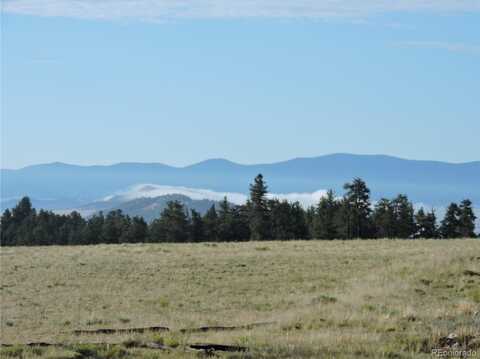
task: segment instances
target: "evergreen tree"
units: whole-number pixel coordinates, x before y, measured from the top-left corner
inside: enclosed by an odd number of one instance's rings
[[[206,238],[204,224],[202,217],[196,210],[192,209],[191,212],[190,238],[189,240],[192,242],[202,242],[206,240]]]
[[[317,207],[314,220],[314,239],[327,239],[331,240],[339,237],[339,234],[337,226],[337,217],[339,214],[339,210],[340,206],[338,202],[335,198],[334,190],[328,190],[327,195],[321,198]]]
[[[317,215],[315,206],[310,206],[306,209],[305,214],[305,218],[308,234],[308,239],[315,238],[316,228],[316,215]],[[338,229],[338,225],[337,223],[337,227]]]
[[[236,206],[231,209],[232,221],[232,225],[234,236],[234,240],[239,241],[244,241],[249,240],[250,236],[249,218],[248,214],[248,210],[246,206]]]
[[[152,241],[157,242],[187,242],[189,238],[188,231],[189,228],[188,221],[184,206],[178,201],[169,201],[160,218],[153,221],[151,227],[151,231]]]
[[[359,178],[355,178],[352,183],[347,183],[343,186],[346,191],[342,203],[344,224],[342,229],[344,237],[348,239],[357,238],[367,238],[373,235],[372,231],[372,227],[370,219],[371,210],[370,195],[370,190],[362,179]]]
[[[103,230],[105,219],[103,212],[98,212],[100,213],[92,215],[87,221],[87,223],[82,232],[82,240],[81,244],[97,244],[106,242],[102,236],[103,234]]]
[[[308,228],[305,216],[305,213],[298,202],[292,203],[285,200],[280,201],[277,199],[268,200],[268,205],[271,221],[271,230],[272,238],[277,240],[300,239],[308,238]]]
[[[233,230],[233,218],[229,203],[226,196],[223,200],[220,204],[218,213],[217,228],[217,237],[219,241],[226,242],[235,240]]]
[[[127,222],[129,222],[128,228],[125,235],[121,237],[127,242],[130,243],[142,243],[147,241],[148,235],[148,225],[143,217],[135,216]]]
[[[294,238],[293,229],[293,218],[291,217],[290,204],[286,200],[280,201],[277,199],[272,199],[267,202],[271,219],[271,230],[272,238],[279,240],[285,240]]]
[[[306,218],[305,212],[298,201],[290,205],[290,215],[292,219],[291,230],[294,239],[309,239],[309,231]]]
[[[0,222],[0,245],[4,246],[8,246],[15,245],[15,230],[11,211],[7,208],[2,215]]]
[[[206,213],[203,218],[204,227],[205,233],[205,240],[208,241],[212,241],[214,242],[218,240],[218,217],[217,212],[214,205],[212,205],[208,211]]]
[[[74,211],[70,213],[70,214],[66,216],[66,221],[64,225],[66,233],[66,244],[73,245],[82,243],[82,235],[85,224],[85,221],[78,212]]]
[[[105,218],[104,225],[103,224],[101,239],[106,243],[121,243],[122,236],[127,229],[128,231],[128,223],[126,219],[121,210],[113,210],[108,213]]]
[[[23,197],[12,211],[11,222],[11,230],[13,234],[11,239],[15,245],[35,245],[35,238],[33,232],[35,227],[36,217],[36,211],[32,207],[29,197]]]
[[[248,203],[250,215],[250,224],[251,240],[267,240],[271,238],[270,223],[270,218],[267,203],[266,195],[268,192],[268,188],[263,178],[262,174],[258,174],[254,180],[254,183],[250,185],[250,199]]]
[[[416,231],[415,221],[414,216],[414,210],[413,205],[408,199],[407,195],[399,195],[391,202],[392,204],[394,218],[393,229],[395,238],[403,238],[405,239],[413,237]]]
[[[433,210],[429,213],[425,213],[424,208],[420,208],[415,216],[416,228],[416,232],[415,237],[418,238],[430,239],[438,237],[438,233],[436,221],[436,216]]]
[[[448,207],[444,218],[441,223],[440,231],[442,238],[458,238],[462,236],[462,234],[460,231],[460,221],[459,216],[460,218],[461,212],[459,206],[455,203],[451,203]]]
[[[47,245],[58,244],[57,242],[59,237],[57,225],[56,216],[53,212],[48,211],[40,210],[37,216],[36,215],[35,227],[33,231],[33,236],[35,240],[36,245]]]
[[[472,202],[468,199],[464,199],[461,203],[459,207],[459,231],[460,237],[467,238],[476,238],[475,229],[475,221],[477,218],[474,213],[472,206]]]
[[[383,198],[378,201],[375,206],[373,214],[373,220],[375,228],[376,234],[375,233],[376,238],[393,238],[395,234],[394,228],[395,218],[393,207],[391,201],[387,199]]]
[[[32,205],[29,197],[23,197],[19,202],[16,207],[13,208],[12,213],[12,218],[15,223],[20,224],[26,219],[36,214],[35,210],[32,207]]]

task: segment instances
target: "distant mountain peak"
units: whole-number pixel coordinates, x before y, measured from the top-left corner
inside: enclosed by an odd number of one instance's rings
[[[196,168],[221,168],[225,167],[244,166],[242,165],[234,162],[223,158],[213,158],[215,159],[210,159],[199,162],[195,164],[184,167],[189,169]]]

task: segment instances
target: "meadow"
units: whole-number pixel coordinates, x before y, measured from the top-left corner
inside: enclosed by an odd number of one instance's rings
[[[210,355],[228,358],[430,358],[432,350],[445,345],[445,336],[455,337],[457,346],[480,356],[480,240],[358,240],[354,241],[307,241],[177,244],[135,244],[86,246],[4,247],[0,249],[1,281],[0,285],[1,315],[0,356],[7,358],[193,358]],[[232,352],[195,350],[192,343],[233,345],[245,350]],[[169,327],[165,330],[138,332],[128,328]],[[101,328],[126,329],[109,333],[91,332]],[[28,343],[45,343],[44,346],[27,346]]]

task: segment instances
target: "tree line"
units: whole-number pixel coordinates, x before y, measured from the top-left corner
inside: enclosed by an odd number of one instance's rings
[[[263,177],[260,173],[250,186],[250,196],[245,205],[231,205],[226,197],[217,207],[213,206],[203,215],[193,209],[189,211],[178,201],[169,202],[159,217],[149,224],[141,217],[133,217],[123,214],[121,210],[114,210],[105,214],[101,212],[85,219],[76,211],[63,215],[44,210],[36,211],[27,197],[22,198],[15,208],[4,210],[0,224],[1,246],[32,245],[71,245],[113,243],[235,241],[260,240],[317,239],[333,240],[338,239],[393,238],[413,239],[418,238],[475,238],[475,218],[472,201],[466,199],[459,204],[451,203],[448,207],[445,215],[439,225],[434,211],[426,211],[422,208],[416,211],[406,195],[399,195],[392,199],[383,198],[372,205],[370,190],[362,179],[358,178],[344,185],[344,195],[338,198],[331,189],[315,206],[305,209],[297,202],[267,198],[268,188]]]

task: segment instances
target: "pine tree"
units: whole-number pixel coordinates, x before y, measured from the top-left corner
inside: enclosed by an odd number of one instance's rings
[[[420,208],[415,216],[416,228],[415,238],[433,239],[438,237],[438,233],[436,221],[436,216],[433,210],[429,213],[425,213],[424,209]]]
[[[459,207],[459,231],[460,237],[467,238],[476,238],[475,229],[475,222],[477,218],[474,213],[472,206],[472,202],[468,199],[464,199],[461,203]]]
[[[15,230],[11,211],[7,208],[2,215],[0,222],[0,246],[10,246],[15,244]]]
[[[373,220],[375,228],[376,234],[375,233],[376,238],[393,238],[395,233],[394,228],[395,217],[393,207],[391,202],[389,199],[383,198],[378,201],[375,206],[373,214]]]
[[[309,237],[309,233],[305,213],[299,202],[290,203],[286,200],[271,199],[267,202],[269,210],[271,221],[270,220],[272,238],[277,240],[300,239],[305,239]]]
[[[70,245],[79,245],[82,241],[82,234],[84,227],[86,223],[85,221],[79,213],[74,211],[68,215],[66,219],[67,233],[67,238],[66,242]],[[119,233],[122,234],[122,232]]]
[[[271,230],[272,238],[279,240],[285,240],[294,238],[293,227],[293,219],[291,215],[290,202],[289,204],[286,200],[280,201],[277,198],[267,201],[271,220]]]
[[[205,233],[205,240],[214,242],[218,240],[218,217],[217,212],[214,205],[212,205],[208,211],[205,214],[203,218],[204,227]]]
[[[129,222],[128,228],[124,236],[122,236],[125,242],[132,243],[142,243],[147,241],[148,235],[148,225],[143,218],[144,217],[134,216]]]
[[[455,203],[451,203],[448,207],[444,218],[441,223],[440,232],[442,237],[447,239],[450,238],[458,238],[462,236],[462,234],[460,231],[460,221],[459,216],[460,218],[461,212],[459,206]]]
[[[247,206],[241,205],[243,206],[236,206],[231,209],[232,219],[233,225],[232,223],[233,228],[234,238],[237,241],[244,241],[249,240],[250,236],[250,232],[248,211]]]
[[[373,235],[372,231],[372,227],[370,219],[371,210],[370,195],[370,190],[362,179],[358,178],[355,178],[352,183],[347,183],[343,186],[346,191],[342,202],[344,225],[342,229],[344,237],[348,239],[357,238],[367,238]]]
[[[120,209],[111,211],[106,215],[104,223],[102,230],[102,240],[106,243],[120,243],[122,235],[128,228],[128,222]]]
[[[12,209],[11,223],[12,228],[11,229],[13,233],[12,239],[15,245],[35,245],[35,238],[33,234],[36,222],[36,211],[32,207],[29,197],[23,197],[19,202],[16,207]]]
[[[15,223],[19,224],[23,221],[29,217],[34,216],[36,212],[35,211],[32,207],[32,205],[29,197],[23,197],[19,202],[16,207],[13,208],[12,213],[12,218]]]
[[[394,219],[393,227],[394,231],[394,238],[403,238],[405,239],[413,237],[416,231],[415,221],[414,216],[414,210],[413,205],[408,199],[407,195],[399,195],[390,203],[392,204]]]
[[[33,234],[35,241],[37,245],[51,245],[56,243],[58,238],[58,234],[57,233],[58,229],[56,225],[55,220],[56,215],[50,211],[40,210],[36,218],[35,228],[33,230]]]
[[[268,192],[268,188],[261,174],[260,174],[254,179],[254,183],[250,185],[250,200],[248,203],[250,211],[250,222],[251,240],[267,240],[271,238],[270,221],[266,195]]]
[[[82,244],[97,244],[105,242],[102,236],[105,219],[104,215],[102,211],[98,212],[100,213],[95,214],[88,219],[86,225],[83,230],[82,237]]]
[[[205,237],[205,232],[204,223],[201,215],[196,210],[192,209],[191,212],[190,235],[190,242],[201,242],[205,241],[206,235]]]
[[[327,239],[331,240],[339,237],[339,234],[337,226],[337,218],[340,206],[338,202],[335,197],[335,194],[333,190],[328,190],[327,195],[321,198],[317,207],[314,220],[314,239]]]
[[[309,232],[305,212],[298,201],[290,205],[290,215],[292,219],[292,227],[291,229],[294,239],[309,239]]]
[[[310,239],[315,238],[316,229],[316,215],[317,215],[315,206],[309,206],[305,211],[305,218],[308,234],[308,238]],[[339,225],[339,223],[338,222],[337,225],[337,229]]]
[[[151,231],[152,241],[157,242],[188,242],[188,221],[184,206],[178,201],[169,201],[160,218],[153,221],[151,227]]]
[[[226,196],[220,204],[218,214],[217,230],[218,230],[217,237],[218,235],[218,240],[224,242],[231,241],[235,241],[233,230],[233,219],[229,203]]]

